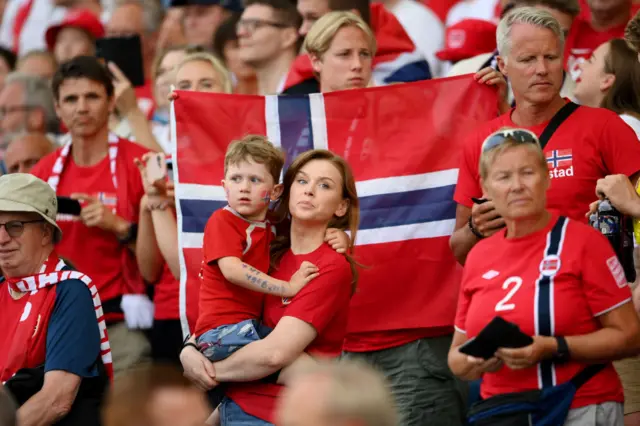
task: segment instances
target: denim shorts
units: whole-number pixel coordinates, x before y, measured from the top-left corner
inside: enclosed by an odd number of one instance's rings
[[[274,425],[244,412],[234,401],[229,398],[224,398],[219,407],[221,423],[222,426],[272,426]]]
[[[208,331],[199,336],[196,341],[198,347],[203,355],[213,362],[219,361],[226,358],[239,349],[248,344],[264,338],[270,333],[271,329],[263,325],[258,321],[253,319],[248,319],[235,324],[228,325],[224,325]]]

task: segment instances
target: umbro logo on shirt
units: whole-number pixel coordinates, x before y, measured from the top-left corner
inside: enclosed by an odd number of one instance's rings
[[[491,270],[482,275],[482,279],[483,278],[487,280],[490,280],[496,277],[500,274],[499,272],[494,270]]]

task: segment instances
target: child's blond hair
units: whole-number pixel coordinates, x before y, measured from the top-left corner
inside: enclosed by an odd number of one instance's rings
[[[279,183],[281,172],[285,161],[285,157],[284,153],[270,142],[267,137],[260,135],[247,135],[241,139],[233,141],[228,147],[225,157],[224,166],[225,177],[229,166],[230,165],[235,165],[248,159],[260,164],[264,164],[267,169],[273,178],[275,184]]]

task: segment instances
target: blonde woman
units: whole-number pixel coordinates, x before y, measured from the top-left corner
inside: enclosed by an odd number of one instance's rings
[[[357,15],[351,12],[339,11],[326,14],[315,23],[305,38],[304,48],[309,54],[314,72],[320,83],[320,89],[322,93],[367,87],[371,84],[372,62],[377,48],[375,36],[369,26]]]
[[[176,89],[179,90],[220,93],[232,93],[232,85],[230,76],[228,71],[221,61],[211,54],[204,52],[189,54],[176,68]]]
[[[136,251],[136,256],[141,274],[148,282],[155,283],[156,292],[154,302],[156,306],[154,325],[151,336],[153,358],[157,361],[178,363],[179,352],[182,348],[182,333],[179,321],[178,304],[179,268],[175,203],[173,192],[173,182],[169,181],[165,186],[149,180],[147,176],[147,166],[149,161],[166,162],[164,155],[159,159],[152,155],[146,155],[137,162],[144,183],[146,193],[141,202]],[[158,61],[156,76],[156,96],[166,95],[161,84],[174,84],[181,90],[231,93],[231,84],[227,71],[214,56],[201,52],[192,53],[178,49],[171,51]],[[167,136],[165,149],[169,149],[168,131],[161,134]]]
[[[176,69],[188,55],[205,51],[202,47],[175,46],[167,49],[159,53],[155,59],[152,67],[153,83],[153,94],[156,107],[151,121],[152,131],[157,141],[165,152],[170,152],[169,105],[168,95],[171,87],[176,81]]]

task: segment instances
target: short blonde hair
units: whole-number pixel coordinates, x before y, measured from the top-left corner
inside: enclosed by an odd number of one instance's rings
[[[542,28],[551,30],[560,41],[561,49],[564,47],[564,34],[559,23],[548,11],[533,7],[519,7],[511,11],[504,17],[499,22],[496,32],[496,38],[498,51],[500,56],[505,60],[511,48],[511,43],[510,39],[512,27],[517,24],[526,24]]]
[[[196,53],[188,54],[178,65],[175,69],[176,73],[186,64],[195,61],[201,61],[209,63],[220,77],[224,93],[230,94],[233,90],[232,85],[231,78],[227,69],[220,60],[210,53],[204,52],[198,52]]]
[[[225,155],[224,168],[225,177],[228,170],[228,165],[235,165],[248,159],[260,164],[264,164],[273,178],[276,184],[279,182],[282,169],[284,165],[285,157],[284,153],[270,142],[267,137],[259,135],[248,135],[239,140],[232,141],[228,147]]]
[[[369,43],[371,54],[375,55],[377,47],[375,36],[370,28],[362,18],[352,12],[344,11],[335,11],[326,14],[317,21],[311,28],[305,38],[303,49],[308,53],[321,58],[329,48],[338,31],[344,27],[355,27],[363,31]]]
[[[504,142],[494,147],[482,152],[479,161],[479,172],[480,176],[483,181],[487,179],[491,167],[497,158],[505,152],[513,148],[522,146],[534,153],[535,153],[539,164],[543,169],[548,170],[547,160],[539,143],[524,143],[517,140],[512,136],[508,135],[509,131],[524,131],[532,134],[536,141],[539,139],[530,131],[523,129],[503,128],[488,136],[485,142],[497,133],[505,132],[505,137]]]

